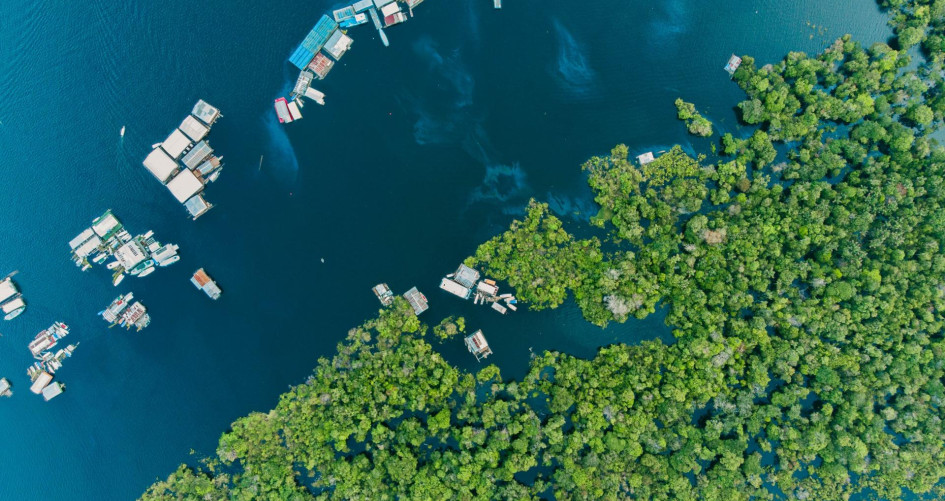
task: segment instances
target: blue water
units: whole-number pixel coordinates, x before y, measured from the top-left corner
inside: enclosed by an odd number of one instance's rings
[[[761,61],[774,61],[790,50],[816,51],[845,31],[871,44],[891,34],[871,0],[731,1],[714,0],[542,2],[508,0],[499,12],[486,0],[428,0],[408,23],[388,30],[392,47],[383,48],[370,25],[351,30],[355,47],[318,87],[327,93],[328,106],[306,105],[303,120],[285,127],[275,123],[271,101],[287,92],[296,77],[284,60],[329,4],[323,2],[249,1],[149,2],[6,0],[0,8],[0,274],[14,270],[30,306],[22,317],[0,325],[0,373],[14,383],[14,398],[0,400],[0,499],[130,499],[185,460],[213,453],[218,437],[232,420],[251,411],[270,409],[287,386],[303,381],[320,356],[329,356],[346,331],[379,309],[370,287],[383,280],[399,292],[417,284],[433,302],[423,320],[432,323],[449,314],[466,315],[468,327],[484,329],[505,376],[521,376],[532,351],[552,349],[589,357],[603,344],[658,338],[672,342],[661,315],[602,330],[586,324],[572,303],[552,312],[499,315],[438,291],[438,280],[485,239],[503,229],[531,196],[546,200],[575,229],[593,213],[592,197],[577,166],[587,157],[625,141],[635,153],[679,143],[702,150],[674,117],[673,99],[692,101],[722,131],[740,132],[732,108],[742,95],[720,68],[732,52],[753,54]],[[206,191],[216,208],[195,223],[140,165],[151,144],[164,138],[200,97],[221,108],[225,116],[211,131],[210,142],[227,163],[222,177]],[[106,208],[112,208],[133,233],[154,229],[159,240],[179,243],[183,260],[144,279],[127,279],[116,291],[102,267],[83,274],[68,260],[67,242]],[[68,391],[48,404],[28,391],[29,339],[56,319],[69,323],[79,348],[57,375]],[[117,293],[130,290],[150,308],[153,324],[140,334],[110,329],[96,315]],[[220,301],[212,302],[187,283],[191,272],[205,266],[225,291]],[[454,364],[471,369],[477,364],[458,342],[437,346]]]

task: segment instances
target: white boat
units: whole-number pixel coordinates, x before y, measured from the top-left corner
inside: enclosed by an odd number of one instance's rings
[[[26,309],[26,304],[22,297],[16,297],[16,298],[2,305],[2,310],[5,315],[3,320],[12,320],[21,314]]]
[[[142,238],[147,239],[152,237],[154,233],[153,230],[151,230],[149,231],[142,236],[144,237]]]
[[[211,182],[215,182],[219,176],[222,169],[217,169],[208,177],[208,181]]]
[[[144,277],[154,272],[155,268],[154,266],[151,266],[142,271],[138,274],[138,277]]]
[[[120,131],[120,137],[123,137],[125,135],[126,127],[124,126],[123,125]]]
[[[118,275],[118,276],[114,278],[113,283],[114,286],[118,286],[123,280],[125,277],[124,273],[123,273]]]
[[[175,263],[180,260],[180,256],[179,255],[175,255],[171,257],[159,263],[158,262],[158,266],[165,267],[170,265],[171,264]]]
[[[112,270],[120,266],[120,263],[118,261],[114,261],[105,266],[108,270]]]
[[[153,150],[161,146],[162,143],[156,143],[151,146]]]

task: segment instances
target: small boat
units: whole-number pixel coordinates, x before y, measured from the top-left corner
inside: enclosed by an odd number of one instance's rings
[[[179,255],[175,255],[171,257],[159,263],[158,262],[158,266],[165,267],[170,265],[171,264],[175,263],[180,260],[180,256]]]
[[[130,270],[129,273],[132,275],[138,275],[146,269],[150,267],[153,267],[155,263],[153,259],[149,259],[144,261],[143,261]]]
[[[513,311],[517,311],[517,307],[513,304],[511,303],[507,303],[507,308]]]
[[[125,135],[126,127],[124,126],[123,125],[120,131],[120,137],[123,137]]]
[[[106,268],[109,270],[113,270],[120,266],[120,264],[117,260],[106,265]]]
[[[156,143],[151,146],[153,150],[161,146],[162,143]]]
[[[152,266],[145,269],[138,274],[138,277],[144,277],[154,272],[155,268],[156,267]]]
[[[216,169],[208,178],[208,182],[215,182],[219,176],[221,172],[222,169]]]
[[[149,231],[142,236],[144,237],[142,238],[147,239],[152,237],[154,233],[153,230],[151,230]]]
[[[91,263],[85,262],[82,267],[81,270],[82,272],[86,271],[92,267]]]
[[[125,276],[124,273],[119,273],[113,280],[113,284],[114,286],[118,286],[123,280]]]
[[[101,254],[96,255],[92,260],[93,263],[99,264],[107,259],[108,255],[104,253],[99,253]]]

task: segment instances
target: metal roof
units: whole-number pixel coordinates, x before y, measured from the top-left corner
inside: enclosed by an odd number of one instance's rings
[[[194,169],[196,167],[214,151],[212,149],[206,141],[201,141],[190,150],[180,161],[190,169]]]
[[[480,275],[478,271],[463,264],[460,264],[454,275],[454,281],[467,288],[472,288],[479,279]]]
[[[220,115],[220,110],[201,99],[195,105],[192,111],[192,115],[201,120],[208,125],[213,123]]]
[[[180,130],[175,129],[161,145],[161,146],[168,154],[172,159],[179,159],[184,150],[188,148],[192,143]]]
[[[354,40],[339,30],[333,33],[326,43],[325,50],[333,57],[337,60],[341,58],[350,48]]]
[[[303,118],[297,103],[294,100],[288,103],[288,108],[293,120],[298,120]]]
[[[177,162],[171,158],[160,148],[155,148],[146,158],[142,164],[161,182],[165,184],[178,168]]]
[[[4,301],[11,297],[15,295],[19,292],[15,285],[10,278],[0,281],[0,302]]]
[[[47,386],[42,390],[42,394],[45,400],[48,401],[63,393],[62,384],[57,382]]]
[[[362,12],[371,8],[373,4],[372,0],[360,0],[352,5],[352,6],[356,12]]]
[[[107,238],[111,234],[113,230],[122,225],[121,224],[114,215],[109,212],[108,212],[94,221],[91,229],[98,235],[103,238]]]
[[[187,200],[184,204],[184,206],[194,219],[207,212],[212,206],[203,199],[202,195],[198,194]]]
[[[38,394],[42,393],[42,389],[46,387],[53,378],[53,376],[48,373],[44,371],[39,374],[36,380],[32,384],[30,389],[33,393]]]
[[[304,70],[314,57],[315,53],[299,45],[289,59],[292,64],[301,70]]]
[[[69,242],[70,249],[76,249],[91,238],[96,237],[96,241],[98,239],[91,228],[87,228],[77,236]]]
[[[209,127],[196,118],[192,115],[188,115],[182,122],[179,129],[191,139],[194,141],[199,141],[204,138],[209,131]]]
[[[388,4],[395,1],[396,0],[373,0],[375,7],[379,9]]]
[[[87,240],[74,251],[75,255],[82,258],[85,258],[98,248],[102,241],[95,235],[94,238]]]
[[[183,203],[203,189],[203,185],[190,170],[184,169],[166,185],[171,192],[180,203]]]
[[[147,256],[136,241],[130,241],[117,249],[114,254],[116,259],[118,260],[125,269],[129,270],[139,263],[145,260]]]
[[[468,299],[471,293],[470,289],[459,284],[452,280],[443,277],[440,284],[440,288],[463,299]]]

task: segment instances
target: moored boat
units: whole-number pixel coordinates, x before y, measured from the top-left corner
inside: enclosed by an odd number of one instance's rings
[[[26,309],[26,304],[22,297],[16,297],[16,298],[3,304],[2,306],[2,310],[5,315],[3,320],[12,320],[21,314]]]
[[[113,279],[113,286],[117,286],[123,281],[125,276],[124,273],[118,273]]]
[[[152,266],[145,269],[138,274],[138,277],[144,277],[149,275],[154,272],[155,268],[156,267]]]
[[[138,275],[147,269],[153,267],[155,263],[153,259],[148,259],[141,262],[132,268],[129,273],[132,275]]]
[[[114,262],[109,263],[105,266],[108,270],[112,270],[120,266],[120,263],[118,261],[114,261]]]
[[[171,264],[175,263],[180,260],[180,256],[178,255],[173,255],[165,260],[158,263],[158,266],[165,267],[170,265]]]

